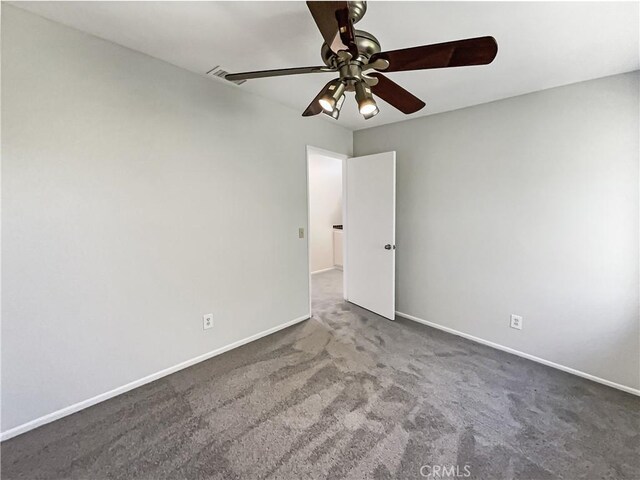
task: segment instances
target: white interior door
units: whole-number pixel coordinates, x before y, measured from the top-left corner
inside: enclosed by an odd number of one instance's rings
[[[344,228],[346,236],[346,294],[347,300],[391,320],[395,319],[395,212],[396,198],[395,151],[346,159],[346,215]]]

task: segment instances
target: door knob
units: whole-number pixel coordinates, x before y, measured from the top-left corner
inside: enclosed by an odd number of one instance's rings
[[[393,247],[391,244],[387,244],[383,247],[387,250],[395,249],[396,248],[394,244]]]

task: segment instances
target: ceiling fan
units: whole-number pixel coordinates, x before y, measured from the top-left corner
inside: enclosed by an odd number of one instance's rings
[[[228,74],[224,77],[231,81],[300,74],[337,72],[339,77],[328,82],[303,113],[303,117],[324,113],[337,120],[345,98],[345,92],[354,92],[360,113],[368,120],[379,113],[374,94],[405,114],[415,113],[425,106],[424,102],[379,72],[392,72],[489,64],[494,60],[498,48],[495,38],[488,36],[382,52],[379,41],[371,34],[353,27],[366,13],[367,5],[365,1],[307,1],[307,5],[324,40],[321,50],[321,55],[325,65]]]

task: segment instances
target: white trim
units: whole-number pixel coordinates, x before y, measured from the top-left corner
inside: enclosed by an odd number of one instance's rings
[[[348,277],[348,257],[347,253],[348,231],[348,223],[349,225],[347,210],[348,201],[347,182],[347,163],[350,157],[346,157],[342,163],[342,222],[343,226],[342,233],[343,231],[342,254],[343,264],[341,269],[343,273],[343,297],[345,301],[348,301],[347,279]]]
[[[106,392],[35,419],[1,433],[0,434],[0,441],[4,441],[21,434],[79,411],[129,391],[146,384],[231,350],[301,322],[310,318],[310,313],[259,333],[206,353],[144,377]]]
[[[350,157],[346,154],[343,154],[331,151],[321,148],[310,145],[306,145],[307,153],[311,151],[320,155],[329,157],[341,160],[345,160]]]
[[[499,344],[447,327],[411,315],[396,311],[396,315],[418,323],[426,325],[467,339],[475,342],[481,344],[522,357],[547,366],[599,383],[615,388],[634,395],[640,396],[640,390],[613,382],[569,367],[552,362]]]
[[[308,290],[309,312],[313,313],[312,306],[312,297],[311,260],[310,230],[311,219],[310,204],[310,159],[310,155],[312,151],[319,151],[314,147],[307,145],[305,148],[305,158],[306,200],[307,204],[306,219],[306,241],[308,278]]]
[[[332,267],[315,271],[311,272],[311,275],[327,272],[333,270],[337,268],[334,266]]]

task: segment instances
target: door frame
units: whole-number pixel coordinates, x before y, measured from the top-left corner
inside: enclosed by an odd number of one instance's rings
[[[348,300],[347,293],[346,278],[348,269],[347,265],[348,261],[346,252],[347,238],[347,229],[343,227],[347,222],[347,211],[346,207],[347,203],[346,178],[346,165],[349,155],[341,154],[306,144],[305,153],[307,212],[306,232],[307,252],[308,288],[309,294],[309,308],[310,316],[312,315],[311,266],[311,259],[310,240],[311,232],[310,225],[311,221],[310,214],[310,195],[309,188],[310,182],[309,171],[309,158],[311,153],[315,153],[324,156],[336,159],[341,161],[342,169],[342,213],[343,235],[343,299]]]

